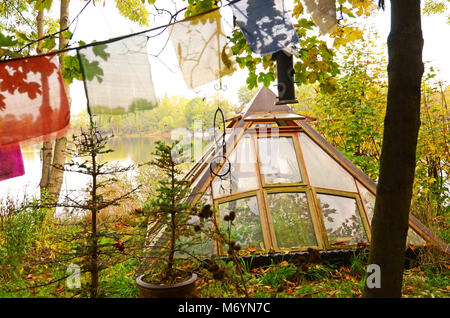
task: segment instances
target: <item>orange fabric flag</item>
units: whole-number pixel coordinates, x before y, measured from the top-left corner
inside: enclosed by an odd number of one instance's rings
[[[57,54],[51,54],[0,62],[0,146],[3,151],[17,148],[17,143],[35,143],[49,140],[63,136],[69,127],[70,115],[70,109],[59,67]]]

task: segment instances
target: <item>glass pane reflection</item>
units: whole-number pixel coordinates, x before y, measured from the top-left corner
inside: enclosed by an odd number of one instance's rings
[[[352,192],[356,192],[356,188],[354,178],[330,156],[304,133],[300,133],[299,135],[302,151],[308,175],[312,186],[316,187],[327,188]]]
[[[261,164],[260,168],[266,184],[291,183],[298,183],[302,182],[298,163],[293,141],[291,137],[272,137],[270,138],[258,138],[258,145],[260,162]]]
[[[408,229],[407,238],[407,243],[417,246],[422,246],[426,244],[426,241],[421,237],[413,230],[410,228]]]
[[[232,211],[236,212],[236,217],[231,228],[231,238],[241,244],[242,248],[253,247],[260,249],[264,249],[263,237],[258,204],[256,196],[253,196],[245,198],[239,199],[232,201],[219,204],[220,226],[222,231],[227,231],[229,222],[224,221],[224,216],[228,214]]]
[[[374,211],[375,203],[375,197],[368,189],[364,187],[361,183],[357,182],[358,188],[360,192],[362,201],[367,211],[369,222],[372,220]]]
[[[213,189],[213,194],[215,198],[225,196],[244,191],[256,189],[258,186],[256,176],[256,160],[252,145],[250,135],[244,135],[238,143],[235,149],[231,153],[228,159],[231,164],[231,168],[227,163],[223,166],[218,175],[223,175],[230,168],[230,173],[223,177],[223,181],[219,176],[215,178],[212,183]]]
[[[278,247],[283,248],[291,248],[317,245],[314,228],[312,222],[306,195],[305,193],[273,193],[268,195],[268,199],[276,238]]]
[[[356,200],[357,199],[325,194],[317,194],[328,238],[330,245],[334,244],[351,245],[368,241],[362,222]]]

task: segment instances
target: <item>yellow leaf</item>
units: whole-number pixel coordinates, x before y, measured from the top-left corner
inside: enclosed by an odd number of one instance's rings
[[[356,13],[357,13],[357,15],[361,16],[363,13],[363,8],[361,7],[359,7]]]
[[[316,81],[317,77],[318,76],[314,73],[310,73],[308,76],[308,79],[310,83],[314,83]]]
[[[302,3],[299,1],[298,1],[293,10],[293,16],[298,19],[300,15],[301,14],[305,11],[304,10]]]

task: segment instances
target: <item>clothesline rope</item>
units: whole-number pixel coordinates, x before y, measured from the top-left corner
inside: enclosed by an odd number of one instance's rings
[[[50,55],[59,54],[71,51],[76,50],[82,49],[101,44],[106,44],[128,38],[134,36],[144,34],[150,32],[168,28],[173,25],[195,19],[199,17],[207,14],[221,9],[221,8],[229,6],[242,0],[233,0],[222,6],[209,9],[177,21],[171,22],[167,24],[155,27],[141,31],[117,37],[102,41],[94,42],[87,44],[83,45],[50,52],[42,54],[24,57],[8,59],[4,60],[0,60],[0,63],[9,62],[15,60],[19,60],[25,58],[30,58]],[[24,48],[30,45],[43,40],[47,38],[58,34],[64,32],[68,30],[68,28],[64,29],[36,40],[33,42],[28,44]],[[182,8],[173,16],[177,15],[188,8]],[[18,51],[20,52],[23,48]],[[173,18],[170,19],[173,20]]]

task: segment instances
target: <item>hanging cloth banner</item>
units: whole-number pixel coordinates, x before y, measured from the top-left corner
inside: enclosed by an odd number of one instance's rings
[[[70,109],[59,67],[58,57],[54,54],[0,62],[0,145],[3,151],[16,148],[18,143],[36,143],[61,137],[66,133],[69,126],[70,116]]]
[[[243,0],[231,5],[236,21],[241,29],[252,51],[257,54],[264,55],[268,55],[289,47],[299,43],[299,39],[291,21],[291,17],[286,10],[285,5],[283,0]]]
[[[226,46],[227,39],[222,30],[221,23],[221,16],[219,10],[180,22],[175,24],[170,27],[170,38],[177,56],[180,68],[187,86],[192,89],[219,79],[224,76],[232,74],[235,70],[229,53]]]
[[[24,167],[22,155],[20,147],[17,145],[15,145],[16,149],[5,151],[0,150],[0,181],[24,175],[25,171],[24,172]]]
[[[105,114],[116,115],[135,112],[141,110],[151,109],[155,107],[157,103],[151,73],[151,67],[148,59],[147,44],[147,36],[143,35],[138,35],[107,43],[101,43],[77,50],[83,76],[88,103],[88,108],[91,115]]]
[[[315,24],[318,26],[321,33],[325,34],[333,32],[336,28],[338,26],[336,16],[336,5],[335,0],[305,0],[305,2],[308,12],[312,14],[312,18]]]

